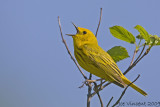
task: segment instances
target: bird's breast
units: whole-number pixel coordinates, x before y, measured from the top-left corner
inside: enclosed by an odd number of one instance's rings
[[[92,58],[91,60],[91,56],[89,56],[89,49],[87,52],[86,49],[82,48],[78,49],[80,48],[78,48],[74,50],[74,53],[77,61],[82,68],[91,73],[99,77],[104,78],[105,74],[104,74],[100,71],[102,70],[98,68],[100,67],[96,67],[98,66],[94,63],[96,62],[93,62]]]

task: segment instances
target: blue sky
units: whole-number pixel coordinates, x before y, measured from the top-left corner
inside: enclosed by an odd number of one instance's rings
[[[160,22],[159,6],[160,2],[159,0],[136,0],[132,1],[124,0],[79,0],[81,1],[73,0],[1,0],[0,3],[0,79],[0,106],[3,107],[86,107],[86,100],[87,88],[85,87],[81,89],[78,88],[84,80],[68,54],[61,40],[57,19],[59,15],[61,19],[62,29],[64,34],[69,33],[76,33],[75,29],[71,23],[72,21],[78,26],[90,29],[95,33],[98,24],[100,8],[103,7],[103,12],[102,21],[98,35],[98,40],[99,44],[105,51],[115,46],[121,46],[126,47],[130,56],[132,56],[135,48],[134,46],[113,37],[109,31],[109,27],[116,25],[122,26],[137,36],[138,32],[133,27],[138,24],[143,26],[150,34],[160,34],[159,28]],[[160,50],[158,46],[152,48],[151,52],[133,69],[126,76],[128,79],[133,80],[140,74],[140,78],[135,83],[149,94],[147,97],[142,96],[131,88],[128,89],[121,102],[137,102],[141,101],[146,103],[151,102],[156,102],[160,101],[159,92],[160,88],[159,83],[160,79],[159,78],[160,73],[159,70]],[[112,84],[101,92],[102,99],[105,105],[113,95],[114,97],[113,101],[112,105],[120,95],[123,89]],[[126,70],[131,60],[131,57],[117,63],[122,72]],[[64,37],[72,53],[73,53],[73,42],[71,37],[64,35]],[[100,105],[96,95],[91,101],[92,107],[99,107]],[[87,75],[89,74],[85,71],[83,72]]]

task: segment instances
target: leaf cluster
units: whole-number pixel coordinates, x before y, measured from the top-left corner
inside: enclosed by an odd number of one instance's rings
[[[121,26],[116,26],[118,25],[111,27],[110,26],[110,31],[112,35],[113,37],[114,35],[114,37],[127,42],[131,44],[135,44],[137,52],[139,49],[139,48],[145,45],[148,45],[150,50],[153,46],[155,46],[160,45],[160,37],[159,37],[156,35],[149,34],[142,26],[138,25],[137,25],[134,27],[139,33],[136,37],[135,39],[135,36],[130,32],[126,29]],[[116,46],[107,51],[113,59],[116,63],[117,62],[124,59],[129,57],[127,50],[124,47],[120,46]],[[136,38],[140,41],[138,42],[140,43],[136,43]],[[143,44],[142,42],[141,44],[142,40],[146,41]]]

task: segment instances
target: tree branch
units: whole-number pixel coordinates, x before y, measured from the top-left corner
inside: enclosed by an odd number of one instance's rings
[[[131,83],[126,87],[119,98],[116,102],[112,107],[115,107],[120,101],[124,95],[129,86],[135,82],[140,76],[139,74],[138,77]]]
[[[102,107],[103,107],[103,103],[101,97],[99,93],[99,91],[97,91],[97,89],[98,87],[96,82],[93,82],[95,87],[94,86],[94,90],[98,96],[101,106]]]
[[[141,52],[137,58],[134,62],[134,65],[136,61],[137,63],[137,61],[141,56],[145,48],[146,44],[145,43]]]
[[[102,15],[102,8],[100,8],[100,15],[99,22],[96,32],[95,36],[97,37],[98,32],[101,21]]]
[[[68,53],[75,64],[82,75],[86,80],[87,78],[80,68],[78,64],[73,56],[70,51],[67,45],[65,40],[64,39],[61,26],[60,19],[58,15],[58,22],[60,30],[62,41],[64,44],[68,52]]]
[[[134,66],[145,56],[149,53],[150,49],[147,49],[146,51],[141,58],[140,58],[135,62]]]
[[[110,104],[113,99],[113,96],[108,103],[106,107],[109,107]]]
[[[130,66],[132,66],[134,59],[138,51],[138,50],[135,49],[134,54],[132,58],[132,60]]]
[[[129,66],[125,72],[123,73],[124,75],[127,74],[145,55],[143,55],[143,57],[140,56],[141,56],[144,50],[146,45],[143,46],[143,48],[141,52],[137,58],[133,63],[132,65]],[[147,49],[148,50],[148,49]],[[144,53],[145,54],[145,53]],[[141,57],[141,58],[140,58]],[[140,60],[139,60],[140,59]]]
[[[89,96],[91,96],[92,86],[90,85],[88,85],[88,89],[87,100],[87,107],[90,107],[90,101],[92,97]],[[90,72],[89,79],[90,81],[92,77],[92,74]]]
[[[92,97],[90,97],[91,93],[92,87],[91,88],[88,84],[88,88],[87,101],[87,107],[90,107],[90,101]]]
[[[103,105],[103,102],[99,93],[98,91],[97,94],[100,101],[101,107],[105,107]]]

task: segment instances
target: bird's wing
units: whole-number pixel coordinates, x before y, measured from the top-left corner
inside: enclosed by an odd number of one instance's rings
[[[103,72],[105,72],[105,74],[109,77],[109,81],[112,82],[121,87],[124,87],[125,85],[125,84],[121,78],[122,74],[123,75],[114,61],[109,54],[102,49],[103,48],[98,47],[97,49],[88,47],[85,47],[88,49],[86,49],[88,52],[87,51],[89,59],[91,59],[91,60],[98,68],[99,69]]]

